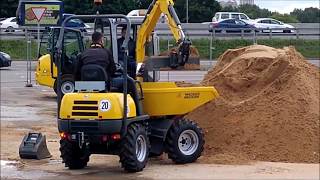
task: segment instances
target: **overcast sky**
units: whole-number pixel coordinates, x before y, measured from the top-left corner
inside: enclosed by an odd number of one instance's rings
[[[319,8],[319,0],[255,0],[255,4],[262,8],[266,8],[272,11],[277,11],[281,13],[288,13],[292,11],[296,8],[298,8],[303,9],[309,7],[315,7]]]
[[[255,0],[255,4],[259,6],[261,8],[265,8],[270,10],[271,11],[276,11],[282,13],[288,13],[292,12],[295,8],[298,8],[303,9],[309,7],[315,7],[319,8],[320,0]],[[239,5],[240,0],[237,0],[237,1]],[[227,0],[222,0],[225,1],[229,1]]]

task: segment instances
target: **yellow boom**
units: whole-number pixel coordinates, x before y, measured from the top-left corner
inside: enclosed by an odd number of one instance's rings
[[[177,43],[182,43],[185,39],[185,35],[182,29],[180,21],[173,7],[175,5],[174,4],[173,0],[153,0],[149,7],[148,12],[138,32],[137,40],[136,45],[136,53],[137,63],[143,63],[145,56],[145,45],[148,39],[155,27],[162,13],[166,15],[168,24],[171,31]]]

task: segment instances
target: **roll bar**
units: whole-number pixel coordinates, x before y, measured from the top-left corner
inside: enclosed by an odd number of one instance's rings
[[[58,71],[57,83],[58,95],[58,113],[57,117],[60,118],[59,114],[61,105],[62,95],[60,90],[61,88],[61,80],[62,74],[61,59],[62,55],[63,43],[64,34],[66,27],[65,28],[66,23],[72,19],[93,19],[97,20],[104,19],[114,19],[118,18],[120,19],[124,19],[127,26],[127,27],[131,27],[131,23],[129,19],[124,15],[120,14],[110,14],[106,15],[102,14],[97,14],[99,15],[74,15],[66,18],[62,23],[57,43],[55,47],[55,51],[58,55],[53,58],[56,60]],[[123,115],[121,131],[121,136],[125,136],[127,129],[127,111],[128,113],[127,106],[127,64],[128,48],[128,44],[130,36],[130,31],[126,31],[125,39],[121,47],[121,51],[123,51],[125,55],[124,56],[124,72],[123,79],[124,77],[123,88],[123,95],[124,93],[123,100]]]

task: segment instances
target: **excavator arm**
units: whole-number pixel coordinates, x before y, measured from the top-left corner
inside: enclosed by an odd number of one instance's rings
[[[155,27],[162,13],[166,15],[168,24],[171,31],[178,45],[178,50],[177,55],[180,61],[183,65],[188,60],[189,56],[189,50],[191,45],[191,41],[186,39],[184,32],[181,26],[181,23],[176,13],[174,8],[174,4],[173,0],[153,0],[148,9],[148,11],[142,24],[138,32],[137,40],[136,45],[136,57],[138,63],[143,63],[145,56],[145,45],[148,39]]]

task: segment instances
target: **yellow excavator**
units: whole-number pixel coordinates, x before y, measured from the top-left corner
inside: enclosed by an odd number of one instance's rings
[[[159,19],[163,15],[165,15],[168,25],[175,39],[178,46],[177,51],[170,51],[169,64],[165,64],[173,68],[175,68],[179,66],[183,66],[187,62],[189,58],[190,52],[191,41],[187,39],[181,25],[181,23],[175,11],[174,7],[174,2],[171,0],[153,0],[148,9],[147,13],[139,30],[138,31],[136,46],[137,62],[139,63],[143,63],[145,59],[145,52],[146,42],[148,41],[148,37],[152,34]]]
[[[200,67],[200,61],[199,57],[189,57],[191,42],[188,38],[187,40],[178,17],[173,7],[175,3],[171,0],[158,0],[152,2],[149,7],[146,15],[144,19],[134,18],[130,18],[132,25],[131,31],[133,31],[133,39],[136,43],[136,56],[135,58],[138,64],[138,67],[147,60],[146,54],[151,55],[155,55],[154,60],[144,64],[144,66],[153,63],[153,67],[159,70],[163,67],[168,67],[172,68],[183,67],[185,63],[190,64],[195,64]],[[176,41],[178,47],[173,51],[170,52],[169,56],[156,56],[159,54],[154,51],[150,52],[146,52],[146,46],[153,50],[159,47],[159,41],[156,41],[153,32],[159,19],[159,17],[165,15],[168,25]],[[35,73],[36,82],[41,85],[51,87],[57,94],[57,68],[55,64],[52,60],[52,52],[39,57]],[[65,68],[63,72],[62,82],[60,91],[64,94],[74,92],[74,87],[73,68]],[[53,27],[48,29],[48,49],[52,49],[56,42],[58,35],[59,27]],[[72,67],[73,61],[76,58],[69,58],[69,66]],[[144,71],[145,75],[149,73],[148,71]],[[72,53],[75,55],[76,51]],[[80,52],[79,48],[78,52]]]
[[[60,150],[63,163],[70,169],[80,169],[86,167],[91,154],[105,154],[118,155],[122,166],[126,171],[133,172],[143,171],[150,156],[158,156],[165,152],[171,160],[179,164],[195,162],[200,157],[204,147],[204,134],[201,128],[193,121],[183,117],[188,113],[198,107],[216,98],[218,94],[214,87],[179,87],[173,82],[158,82],[151,72],[157,71],[162,67],[171,67],[170,62],[178,62],[178,66],[183,66],[183,62],[178,61],[187,61],[188,53],[178,51],[169,56],[177,58],[170,61],[170,57],[164,58],[161,62],[157,57],[149,56],[144,58],[144,48],[139,45],[137,52],[139,58],[137,62],[145,64],[139,70],[144,72],[138,80],[131,79],[127,74],[128,52],[128,45],[130,38],[130,31],[126,32],[124,40],[119,49],[117,43],[117,27],[125,26],[137,29],[140,25],[139,35],[137,44],[145,45],[154,25],[149,23],[158,19],[160,11],[154,8],[169,7],[169,11],[160,10],[166,14],[169,19],[175,16],[172,0],[158,0],[152,2],[149,12],[141,25],[132,23],[125,15],[110,14],[106,15],[74,15],[65,19],[59,31],[55,46],[52,50],[52,60],[57,66],[57,89],[61,88],[64,71],[75,56],[84,50],[81,32],[74,29],[69,29],[64,26],[72,19],[95,20],[97,26],[96,31],[104,32],[104,37],[110,41],[118,71],[110,78],[102,67],[92,64],[86,65],[81,68],[81,78],[75,80],[75,92],[63,94],[58,90],[58,108],[57,119],[60,136]],[[181,39],[179,49],[191,45],[183,37],[180,29],[179,39]],[[118,63],[118,51],[123,54],[123,66]],[[176,16],[171,23],[179,26]],[[109,84],[110,88],[105,87]]]

